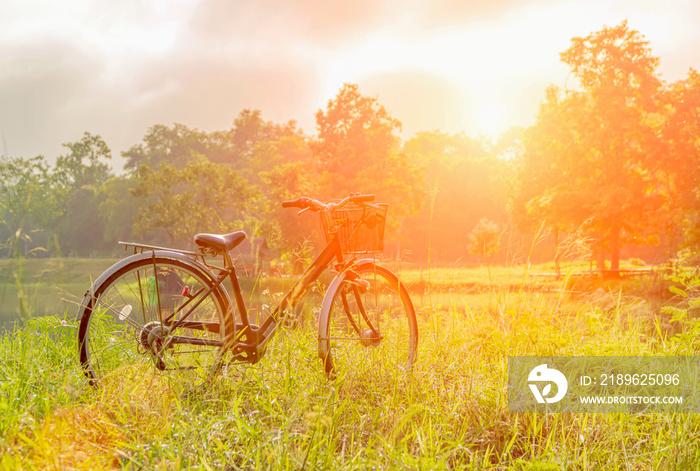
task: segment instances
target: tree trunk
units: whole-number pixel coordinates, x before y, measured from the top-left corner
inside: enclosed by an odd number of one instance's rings
[[[613,223],[611,230],[610,242],[611,258],[611,270],[619,270],[620,248],[620,239],[621,225],[616,219]]]
[[[595,266],[597,270],[602,270],[606,269],[605,262],[605,252],[601,249],[603,248],[599,247],[595,249]]]

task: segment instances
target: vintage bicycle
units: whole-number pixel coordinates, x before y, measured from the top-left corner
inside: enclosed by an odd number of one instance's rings
[[[376,260],[376,254],[382,252],[387,205],[373,203],[375,196],[354,194],[336,202],[326,203],[307,197],[282,202],[283,207],[319,213],[326,244],[319,254],[261,325],[249,322],[244,299],[230,252],[246,238],[242,231],[225,234],[202,233],[193,236],[197,251],[180,250],[129,242],[119,242],[134,253],[106,270],[88,290],[79,309],[79,350],[80,362],[91,385],[97,386],[110,381],[120,382],[157,372],[160,376],[171,375],[192,385],[201,384],[232,365],[258,362],[264,356],[270,341],[303,296],[327,268],[333,268],[336,273],[326,290],[318,317],[318,353],[328,374],[334,376],[341,371],[352,371],[360,364],[379,370],[398,372],[409,370],[416,359],[418,331],[414,308],[407,290],[394,273]],[[234,304],[224,283],[229,278]]]

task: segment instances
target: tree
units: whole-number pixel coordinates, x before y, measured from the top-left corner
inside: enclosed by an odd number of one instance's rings
[[[491,263],[489,257],[493,260],[500,247],[500,242],[501,232],[495,222],[485,217],[480,219],[476,225],[467,237],[468,241],[468,249],[470,253],[482,256],[482,261],[486,263],[489,281],[490,285],[492,280],[490,267]]]
[[[269,213],[278,228],[281,235],[280,246],[287,250],[292,250],[307,239],[316,235],[309,233],[309,218],[318,221],[317,216],[309,213],[304,217],[298,217],[297,212],[289,209],[281,208],[280,201],[294,199],[303,195],[309,196],[315,194],[316,190],[313,179],[308,174],[309,166],[302,162],[298,161],[276,165],[271,171],[261,172],[262,186],[269,204]]]
[[[62,211],[61,203],[57,198],[50,167],[42,155],[30,159],[8,158],[0,160],[0,208],[2,212],[2,222],[6,230],[7,252],[9,256],[18,251],[25,252],[40,245],[46,245],[59,217]],[[44,241],[33,240],[30,234],[43,230]]]
[[[351,192],[373,193],[382,201],[389,202],[393,221],[397,221],[404,216],[415,213],[421,205],[423,193],[423,183],[419,168],[413,165],[400,150],[400,140],[397,134],[401,127],[400,122],[392,117],[376,99],[361,95],[356,84],[345,84],[334,99],[329,101],[325,110],[319,110],[316,114],[318,137],[310,144],[319,171],[320,193],[323,198],[336,198],[345,196]]]
[[[104,248],[104,224],[98,208],[98,201],[95,187],[91,185],[85,185],[72,192],[66,203],[63,219],[63,228],[60,234],[61,251],[65,253],[72,253],[82,256],[88,255]]]
[[[332,174],[354,177],[364,169],[372,165],[376,160],[384,158],[397,148],[400,142],[396,134],[401,128],[401,123],[389,115],[385,108],[378,103],[377,99],[360,95],[358,84],[345,84],[333,100],[329,100],[326,110],[318,110],[315,116],[318,130],[318,138],[312,145],[312,149],[321,169]]]
[[[691,69],[687,79],[671,84],[668,89],[669,116],[663,129],[663,137],[668,146],[667,151],[668,158],[675,171],[669,174],[665,183],[671,197],[668,204],[669,222],[666,232],[670,241],[671,257],[679,243],[682,235],[686,236],[683,244],[694,253],[700,252],[700,231],[698,224],[700,220],[700,188],[698,184],[700,155],[700,74]]]
[[[65,187],[72,189],[77,189],[87,185],[98,187],[111,176],[111,170],[107,162],[111,157],[111,150],[99,135],[94,136],[86,131],[79,142],[62,144],[69,149],[71,153],[57,157],[55,171]]]
[[[111,158],[111,150],[100,136],[85,132],[81,140],[77,142],[63,144],[70,152],[58,157],[52,175],[54,194],[60,208],[60,214],[51,230],[57,235],[62,250],[82,255],[86,255],[103,247],[104,241],[103,233],[104,229],[103,222],[99,215],[96,195],[103,183],[113,175],[108,162]]]
[[[243,110],[234,122],[234,126],[229,134],[235,145],[237,159],[233,165],[249,183],[257,188],[260,197],[254,203],[255,207],[246,220],[246,225],[251,232],[251,236],[264,237],[269,246],[276,249],[290,250],[308,235],[308,225],[303,224],[303,218],[297,218],[295,212],[282,209],[280,205],[281,200],[295,198],[302,195],[311,196],[315,194],[313,161],[307,138],[293,120],[281,125],[263,120],[259,111]]]
[[[133,146],[121,155],[127,160],[123,168],[137,174],[141,165],[146,164],[152,169],[156,169],[163,164],[167,164],[173,167],[183,167],[189,162],[196,159],[200,156],[206,156],[211,153],[210,143],[208,142],[206,133],[191,129],[184,125],[176,123],[171,127],[160,125],[155,125],[149,128],[141,143]]]
[[[134,219],[137,212],[137,201],[131,191],[136,184],[136,178],[132,176],[111,177],[102,184],[97,193],[97,201],[100,218],[104,228],[103,238],[106,243],[111,244],[130,239],[133,233]]]
[[[483,256],[484,261],[488,261],[488,255],[492,256],[500,249],[500,231],[497,224],[493,221],[483,216],[479,221],[467,237],[469,249],[470,253],[477,255]]]
[[[536,124],[526,131],[524,152],[520,166],[520,181],[511,205],[513,211],[526,211],[531,218],[565,230],[573,230],[583,224],[597,241],[599,251],[610,251],[612,269],[619,268],[620,249],[623,243],[653,242],[661,222],[658,217],[668,195],[661,183],[665,174],[673,171],[666,158],[659,130],[662,123],[663,100],[662,85],[655,71],[659,60],[652,56],[648,43],[639,32],[631,30],[624,21],[620,26],[601,30],[583,38],[573,38],[571,46],[561,56],[579,82],[580,89],[563,93],[554,87],[548,89],[546,99],[540,109]]]
[[[282,172],[291,165],[310,174],[313,170],[310,150],[307,144],[307,139],[293,120],[280,125],[263,119],[259,110],[243,110],[236,118],[230,130],[207,133],[190,129],[180,123],[169,127],[158,125],[151,127],[142,142],[123,154],[127,159],[126,168],[131,170],[133,190],[141,207],[136,216],[135,230],[140,234],[154,235],[158,230],[170,233],[171,240],[177,240],[184,236],[180,229],[192,231],[193,225],[173,229],[169,226],[181,218],[174,211],[168,217],[157,223],[145,214],[157,208],[174,210],[174,202],[166,202],[169,194],[181,199],[180,203],[192,210],[192,204],[186,206],[181,191],[188,195],[199,194],[204,190],[204,179],[198,184],[184,174],[185,168],[190,165],[190,173],[205,162],[227,175],[232,171],[236,179],[254,198],[245,201],[246,212],[231,211],[247,229],[249,236],[264,236],[272,246],[278,239],[280,222],[278,188],[270,185],[264,176]],[[120,198],[111,198],[102,193],[102,205],[113,220],[124,220],[117,212]],[[123,190],[122,186],[113,182],[114,189]],[[167,182],[155,181],[160,177],[166,178]],[[285,187],[291,193],[299,189]],[[107,224],[107,231],[111,233],[111,224]],[[150,183],[154,185],[152,189],[147,188]]]
[[[135,235],[161,230],[166,233],[170,244],[181,242],[189,244],[192,236],[198,232],[228,232],[241,228],[247,209],[255,202],[257,195],[238,174],[226,165],[209,162],[206,158],[190,162],[182,170],[163,163],[156,171],[145,165],[140,166],[137,183],[132,192],[140,203],[134,224]]]
[[[436,131],[418,133],[405,143],[403,150],[414,166],[423,169],[424,186],[429,189],[422,210],[416,215],[406,219],[402,228],[402,247],[411,251],[417,259],[426,260],[429,245],[432,260],[454,260],[466,256],[465,237],[481,218],[486,217],[500,221],[506,219],[506,190],[504,177],[507,173],[507,163],[492,155],[485,142],[467,137],[463,134],[451,135]]]
[[[231,131],[231,140],[238,155],[243,156],[249,156],[252,150],[258,143],[263,142],[276,141],[285,135],[289,136],[297,134],[296,124],[293,120],[282,126],[272,122],[263,120],[260,110],[256,110],[244,109],[234,121],[233,127]]]

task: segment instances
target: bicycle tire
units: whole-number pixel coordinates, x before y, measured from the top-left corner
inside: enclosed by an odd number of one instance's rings
[[[80,308],[79,351],[81,364],[91,385],[100,386],[110,382],[134,385],[134,381],[142,383],[146,377],[169,377],[185,387],[197,386],[217,372],[221,365],[228,340],[235,338],[235,325],[228,296],[221,286],[214,287],[214,275],[201,264],[181,254],[162,252],[135,254],[119,262],[105,272],[93,285],[86,295]],[[172,328],[188,312],[188,326]],[[203,345],[181,343],[181,339],[195,339]]]
[[[342,371],[359,373],[368,372],[367,367],[371,367],[374,374],[379,369],[391,374],[410,370],[416,358],[418,341],[418,330],[414,308],[407,290],[394,273],[370,259],[355,263],[353,268],[341,273],[332,281],[324,298],[319,320],[319,355],[323,362],[326,373],[336,375]]]

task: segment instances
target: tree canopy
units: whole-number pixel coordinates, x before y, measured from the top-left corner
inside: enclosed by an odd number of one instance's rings
[[[138,235],[155,230],[162,230],[167,234],[170,244],[179,243],[189,245],[192,236],[199,232],[229,232],[242,227],[241,219],[253,195],[243,179],[227,165],[213,163],[205,159],[187,163],[182,169],[164,163],[155,171],[147,165],[142,165],[139,170],[138,183],[132,191],[133,195],[141,201],[140,208],[134,219],[134,233]]]
[[[543,221],[556,229],[572,231],[581,226],[594,238],[600,253],[610,252],[612,269],[619,268],[620,247],[625,243],[656,242],[660,229],[664,227],[668,213],[660,210],[668,208],[674,190],[665,184],[679,171],[673,163],[676,159],[687,159],[687,155],[673,154],[662,138],[667,109],[666,95],[657,71],[658,59],[652,55],[648,43],[639,32],[632,30],[624,22],[618,26],[601,30],[583,38],[573,38],[571,46],[561,56],[579,83],[579,88],[563,91],[551,86],[538,115],[536,124],[527,130],[524,139],[525,149],[519,164],[519,174],[511,208],[516,213],[526,213],[515,217],[523,225],[536,221]]]
[[[357,84],[345,84],[333,100],[329,101],[325,110],[320,110],[316,113],[317,137],[311,144],[319,173],[320,195],[326,198],[339,198],[352,192],[373,193],[389,203],[394,218],[401,218],[414,213],[418,210],[422,201],[422,181],[420,169],[411,162],[401,150],[398,133],[402,124],[390,115],[377,99],[362,95]]]

